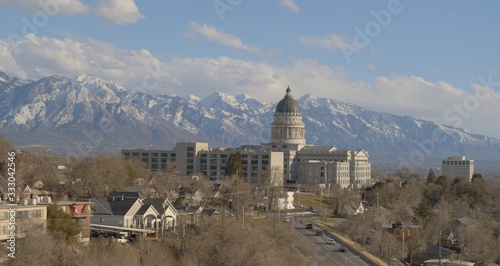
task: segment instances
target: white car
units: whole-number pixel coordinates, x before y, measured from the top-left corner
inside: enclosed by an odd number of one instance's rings
[[[284,220],[284,222],[290,222],[290,218],[289,217],[285,217]]]
[[[113,239],[118,243],[128,243],[128,239],[126,237],[122,236],[118,236],[115,238]]]
[[[334,239],[329,238],[327,242],[327,244],[331,245],[335,245],[336,243]]]

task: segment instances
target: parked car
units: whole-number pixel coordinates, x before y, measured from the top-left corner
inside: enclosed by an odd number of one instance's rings
[[[327,244],[331,245],[335,245],[336,243],[334,239],[330,238],[327,240]]]
[[[348,251],[347,248],[343,247],[340,247],[338,251],[341,252],[347,252]]]
[[[285,217],[284,220],[284,222],[290,222],[290,218],[289,217]]]
[[[127,243],[128,241],[129,240],[125,237],[123,236],[118,236],[114,238],[115,241],[119,243]]]
[[[129,242],[137,242],[138,240],[138,235],[136,234],[131,234],[128,239]]]

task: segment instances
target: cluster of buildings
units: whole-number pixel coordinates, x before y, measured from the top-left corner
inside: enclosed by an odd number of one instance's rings
[[[194,142],[179,142],[173,149],[165,150],[126,149],[121,152],[125,158],[139,160],[147,165],[150,170],[155,171],[167,170],[171,165],[175,165],[177,171],[182,175],[195,175],[200,174],[214,180],[222,180],[225,176],[227,159],[230,155],[239,152],[242,156],[243,178],[245,182],[256,185],[275,186],[283,186],[285,182],[316,186],[328,184],[336,184],[342,188],[357,189],[371,185],[371,166],[368,153],[362,149],[356,150],[340,150],[333,146],[314,146],[305,142],[305,129],[299,104],[292,98],[291,91],[288,87],[285,96],[277,105],[271,127],[271,137],[269,143],[254,146],[246,145],[236,148],[211,148],[208,143]]]

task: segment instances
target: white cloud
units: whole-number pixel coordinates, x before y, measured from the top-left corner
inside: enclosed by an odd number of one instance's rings
[[[99,0],[97,6],[93,9],[93,13],[99,16],[105,20],[121,25],[128,24],[136,22],[144,17],[140,12],[134,0]]]
[[[328,50],[340,50],[347,49],[348,45],[351,41],[350,42],[347,38],[334,34],[331,35],[323,38],[320,38],[312,36],[303,36],[300,38],[300,42],[304,45],[315,48],[320,48]]]
[[[67,15],[76,14],[85,14],[91,9],[79,0],[50,0],[44,1],[22,0],[0,0],[0,7],[4,7],[18,9],[25,12],[44,12],[51,15],[58,14],[63,14]]]
[[[308,59],[296,60],[286,66],[276,66],[263,62],[244,61],[227,57],[211,58],[177,58],[167,61],[162,61],[146,50],[124,50],[105,42],[93,39],[80,40],[70,37],[63,39],[40,37],[30,34],[24,40],[16,42],[17,47],[13,50],[12,43],[4,39],[0,39],[0,70],[22,78],[36,79],[53,74],[75,77],[82,73],[89,73],[120,84],[133,91],[141,91],[152,94],[164,93],[185,96],[191,94],[204,97],[216,91],[237,94],[246,93],[259,100],[270,102],[276,102],[283,97],[285,89],[289,84],[295,99],[306,94],[354,103],[368,109],[416,117],[449,124],[446,113],[452,111],[451,115],[460,116],[460,127],[472,129],[476,132],[499,136],[500,124],[491,121],[498,121],[497,115],[500,111],[500,99],[499,88],[487,88],[478,81],[467,90],[455,87],[448,83],[441,81],[432,82],[417,76],[379,76],[369,83],[350,79],[343,69],[330,67]],[[463,106],[466,116],[461,117],[455,106]],[[488,97],[477,97],[471,90],[475,90]]]
[[[295,4],[293,0],[280,0],[280,3],[289,9],[295,12],[299,12],[300,11],[299,7]]]
[[[214,26],[205,24],[201,25],[191,21],[188,25],[188,32],[185,34],[190,37],[199,37],[230,47],[244,50],[249,51],[255,53],[261,53],[261,49],[259,47],[243,43],[240,39],[234,36],[224,32],[217,30]]]
[[[376,68],[374,64],[368,64],[367,67],[370,71],[374,71]]]
[[[80,0],[45,0],[41,1],[27,0],[0,0],[0,7],[12,8],[31,13],[42,12],[52,16],[58,14],[70,15],[75,14],[93,14],[109,22],[121,25],[134,23],[145,17],[140,12],[134,0],[98,0],[97,5],[94,7],[87,6]]]

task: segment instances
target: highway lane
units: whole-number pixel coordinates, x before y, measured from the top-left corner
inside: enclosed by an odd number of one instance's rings
[[[331,261],[322,261],[321,265],[333,265],[366,266],[376,265],[371,262],[361,254],[354,250],[338,239],[326,232],[315,226],[311,229],[306,229],[307,219],[312,217],[298,217],[295,219],[291,219],[289,223],[293,227],[294,231],[310,244],[315,247],[318,252],[327,257]],[[328,244],[328,239],[331,238],[335,240],[335,244]],[[339,249],[342,247],[346,247],[347,251],[342,253]],[[316,235],[318,231],[322,232],[322,235]],[[323,257],[321,256],[312,256],[315,257]]]

